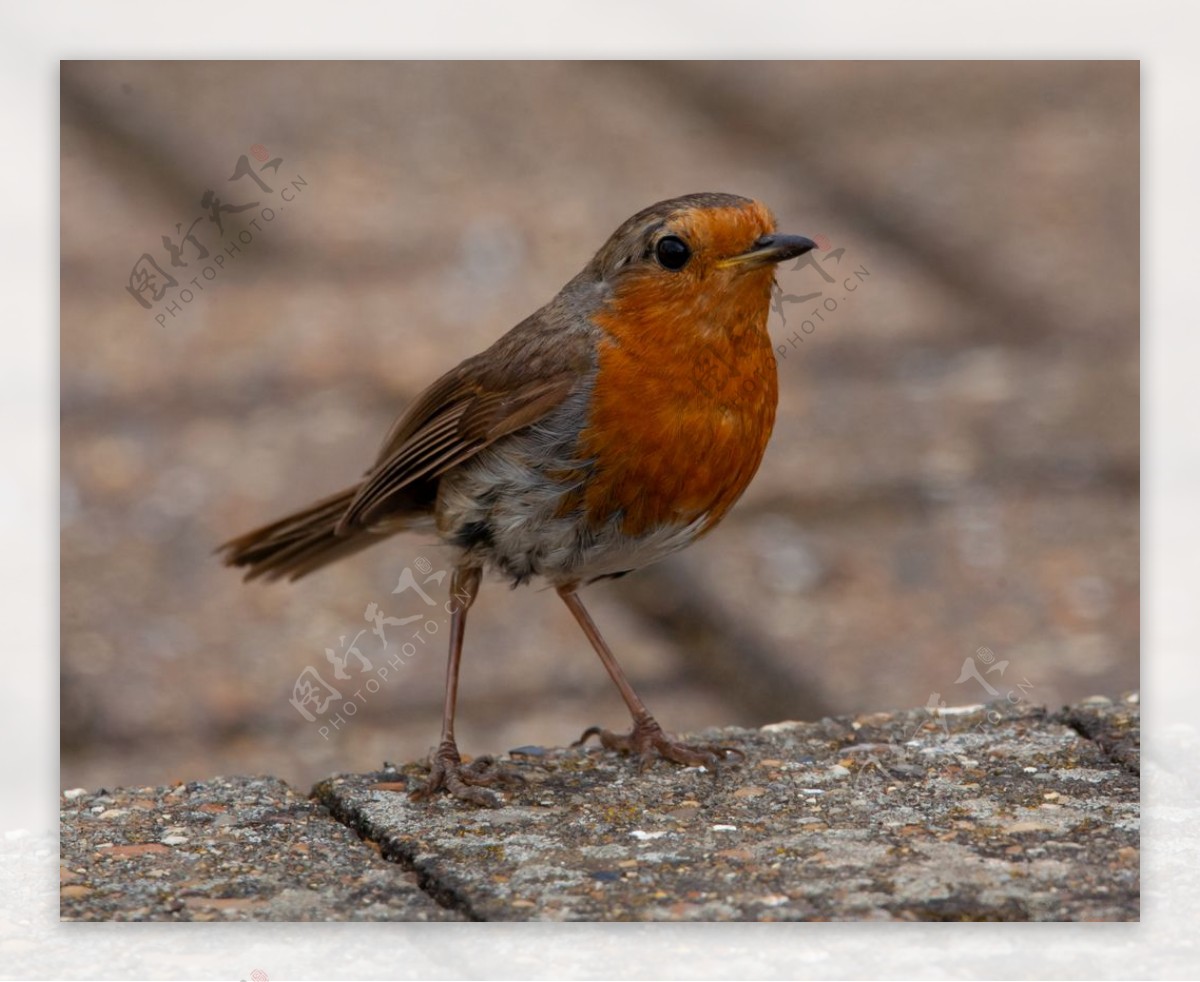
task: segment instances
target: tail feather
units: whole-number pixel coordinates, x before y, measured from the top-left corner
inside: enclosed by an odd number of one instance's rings
[[[320,501],[307,508],[226,542],[218,549],[226,565],[246,568],[245,580],[263,578],[275,580],[285,577],[294,580],[327,564],[364,549],[399,530],[399,526],[391,526],[385,531],[375,531],[365,528],[351,528],[340,534],[335,529],[359,488],[355,486]]]

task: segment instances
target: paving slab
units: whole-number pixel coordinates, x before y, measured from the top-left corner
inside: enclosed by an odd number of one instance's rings
[[[420,783],[424,770],[416,764],[372,774],[333,777],[314,791],[336,816],[379,845],[384,856],[417,874],[424,889],[451,908],[477,920],[1137,920],[1139,916],[1139,785],[1126,760],[1138,742],[1137,696],[1117,701],[1098,699],[1054,713],[1024,703],[923,710],[707,731],[701,737],[739,747],[746,758],[717,771],[659,764],[640,774],[631,760],[597,749],[521,748],[501,760],[525,779],[496,810],[479,810],[448,799],[414,803],[403,791]]]
[[[388,862],[320,806],[276,779],[239,777],[167,787],[90,791],[75,788],[64,793],[61,814],[60,917],[72,921],[305,921],[459,920],[462,915],[440,906],[418,887],[415,876]]]

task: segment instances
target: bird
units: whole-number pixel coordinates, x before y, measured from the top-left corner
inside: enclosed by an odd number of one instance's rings
[[[232,539],[218,548],[225,564],[246,569],[245,579],[296,579],[404,531],[431,532],[452,551],[451,616],[441,739],[429,758],[429,779],[411,793],[420,801],[441,792],[475,805],[495,808],[503,799],[492,790],[520,780],[488,755],[464,763],[453,730],[466,618],[486,572],[518,586],[537,580],[554,588],[592,645],[629,710],[633,727],[626,734],[589,726],[576,745],[594,736],[608,750],[636,755],[643,769],[661,758],[682,765],[714,765],[738,753],[736,749],[678,740],[663,729],[636,693],[579,597],[582,587],[661,561],[712,530],[741,496],[760,465],[772,430],[778,401],[777,369],[767,325],[777,264],[810,252],[816,244],[806,236],[777,233],[775,216],[761,201],[729,193],[703,192],[672,197],[644,208],[622,223],[555,297],[484,350],[449,370],[416,397],[391,427],[374,462],[358,482],[293,514]]]

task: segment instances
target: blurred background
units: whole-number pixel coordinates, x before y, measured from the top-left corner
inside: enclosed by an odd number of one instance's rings
[[[268,772],[297,784],[424,755],[438,738],[447,617],[412,590],[394,592],[406,568],[435,605],[447,597],[446,550],[421,535],[402,536],[295,584],[245,584],[211,554],[221,541],[351,483],[371,460],[391,421],[423,386],[546,302],[630,213],[663,198],[705,189],[740,193],[769,203],[784,229],[820,240],[812,262],[782,268],[771,332],[780,352],[781,403],[774,437],[755,483],[713,535],[665,563],[585,593],[594,616],[656,717],[673,730],[1005,698],[1049,705],[1138,685],[1139,71],[1137,62],[609,63],[136,62],[62,63],[61,660],[62,787],[144,784]],[[589,645],[553,593],[488,582],[470,616],[457,731],[466,754],[570,742],[590,723],[625,729],[627,713]]]

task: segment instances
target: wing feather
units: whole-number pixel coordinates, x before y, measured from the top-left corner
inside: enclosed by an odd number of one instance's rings
[[[594,330],[582,314],[569,286],[553,302],[512,329],[486,351],[463,362],[424,391],[390,429],[377,458],[337,524],[336,533],[343,536],[353,528],[381,523],[412,508],[412,484],[428,481],[461,464],[501,438],[533,424],[551,412],[592,375],[596,364]],[[581,280],[576,289],[592,289]]]
[[[550,379],[532,379],[513,391],[487,392],[475,385],[448,387],[438,393],[448,395],[451,401],[439,404],[423,397],[392,430],[378,464],[370,471],[337,526],[340,535],[353,526],[370,525],[386,518],[390,501],[413,482],[437,476],[467,460],[502,437],[534,423],[562,402],[579,382],[579,375],[571,371]],[[429,414],[418,421],[416,410]]]

